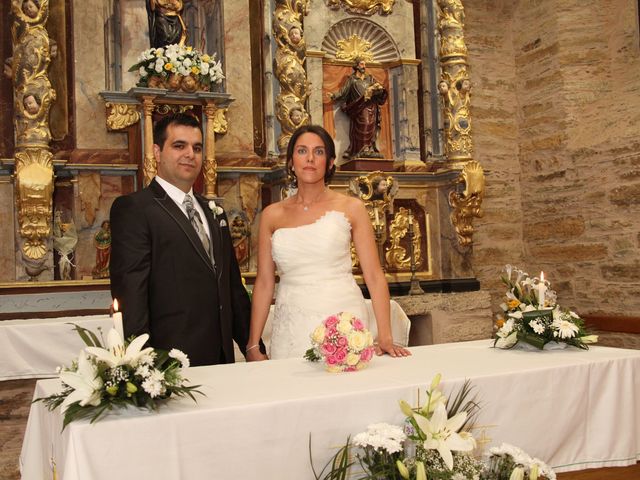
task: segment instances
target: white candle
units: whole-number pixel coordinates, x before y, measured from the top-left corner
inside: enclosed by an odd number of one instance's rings
[[[541,270],[540,279],[540,280],[537,286],[539,307],[544,309],[545,297],[545,293],[547,288],[544,282],[544,274]]]
[[[123,321],[122,312],[118,312],[118,303],[117,299],[114,299],[113,304],[113,308],[114,312],[113,315],[113,319],[114,327],[124,341],[123,325]]]

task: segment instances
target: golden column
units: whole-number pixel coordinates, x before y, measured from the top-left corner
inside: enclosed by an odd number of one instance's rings
[[[47,76],[50,63],[50,40],[45,28],[49,12],[49,0],[44,0],[24,9],[22,0],[12,0],[11,9],[13,20],[11,31],[13,47],[11,70],[14,89],[14,125],[16,137],[15,166],[15,180],[16,204],[18,212],[19,232],[23,240],[21,248],[23,265],[31,280],[35,280],[47,268],[47,256],[52,229],[52,202],[54,173],[51,153],[49,147],[51,136],[49,128],[49,112],[56,95]]]
[[[146,186],[150,183],[157,173],[157,168],[153,151],[153,123],[152,114],[155,107],[154,100],[154,96],[143,95],[141,99],[144,118],[144,147],[143,170],[143,185]]]
[[[207,101],[204,107],[204,111],[206,119],[205,142],[205,155],[203,167],[203,195],[210,200],[216,197],[217,167],[217,162],[215,156],[215,120],[218,109],[217,105],[212,101]]]
[[[449,203],[453,210],[450,215],[457,234],[459,244],[463,246],[471,246],[474,229],[472,223],[473,218],[482,216],[481,206],[484,194],[484,174],[481,165],[472,159],[473,145],[471,134],[470,101],[471,84],[467,67],[467,49],[464,38],[464,8],[461,0],[438,0],[438,26],[441,40],[439,53],[442,72],[442,77],[437,88],[443,100],[444,112],[445,151],[448,159],[453,163],[453,167],[461,170],[454,189],[449,195]]]
[[[310,91],[310,86],[304,64],[306,59],[306,45],[303,32],[303,17],[308,13],[309,0],[276,0],[272,26],[277,48],[275,56],[275,74],[281,87],[276,99],[276,114],[281,126],[281,132],[277,142],[281,156],[285,153],[292,134],[298,127],[309,123],[309,115],[306,109],[306,104]]]

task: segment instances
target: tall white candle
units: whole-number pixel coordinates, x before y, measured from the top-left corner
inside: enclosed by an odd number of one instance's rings
[[[544,282],[544,274],[541,270],[540,279],[540,280],[537,286],[539,307],[544,309],[545,299],[545,293],[547,288]]]
[[[113,308],[114,312],[113,315],[113,319],[114,327],[121,337],[124,339],[123,326],[123,319],[122,312],[118,311],[118,303],[117,299],[114,299],[113,304]]]

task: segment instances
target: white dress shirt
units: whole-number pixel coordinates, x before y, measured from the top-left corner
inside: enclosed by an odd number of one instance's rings
[[[155,179],[170,197],[178,206],[188,219],[186,208],[183,203],[186,193],[181,190],[167,181],[156,175]],[[197,199],[196,199],[192,189],[187,193],[192,195],[194,207],[199,213],[209,239],[211,240],[211,234],[209,225],[207,219],[201,206]]]

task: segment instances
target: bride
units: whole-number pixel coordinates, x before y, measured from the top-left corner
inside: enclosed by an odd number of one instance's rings
[[[352,267],[350,243],[354,242],[366,284],[370,293],[377,326],[376,354],[387,353],[393,357],[410,355],[409,351],[393,343],[390,322],[390,301],[387,283],[379,263],[373,232],[366,208],[359,199],[331,191],[326,186],[335,170],[335,146],[331,137],[321,126],[307,125],[297,129],[292,136],[287,151],[287,167],[296,180],[298,189],[295,195],[266,207],[262,213],[258,237],[258,259],[257,274],[252,297],[252,310],[249,341],[246,351],[248,360],[267,359],[258,346],[269,312],[275,286],[276,267],[280,277],[275,304],[269,356],[273,359],[295,357],[301,358],[310,345],[309,335],[327,316],[344,311],[352,313],[368,325],[369,319],[363,296],[351,272]]]

